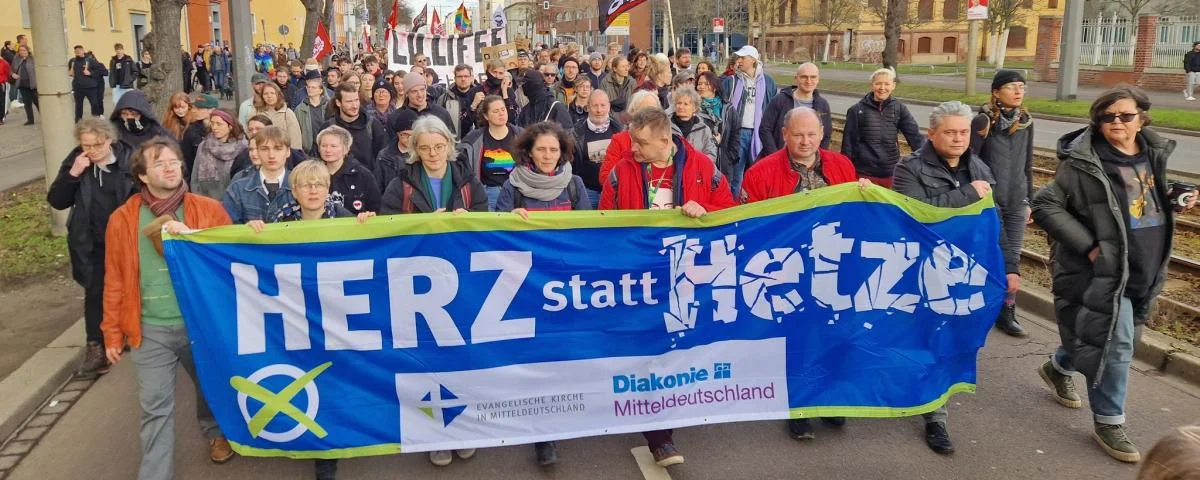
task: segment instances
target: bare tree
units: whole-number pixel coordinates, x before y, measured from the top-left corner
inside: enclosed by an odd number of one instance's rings
[[[144,91],[149,101],[157,112],[163,110],[168,103],[171,95],[183,87],[182,66],[181,57],[183,52],[178,48],[181,44],[180,27],[182,11],[188,0],[156,0],[151,2],[151,30],[144,38],[144,47],[151,52],[153,64],[147,75],[149,79]]]
[[[1011,27],[1017,24],[1023,24],[1029,17],[1029,12],[1033,11],[1033,0],[990,0],[988,8],[988,17],[983,26],[985,30],[994,41],[993,48],[989,50],[989,56],[997,69],[1003,68],[1006,56],[1007,40]]]
[[[750,16],[750,20],[747,26],[747,38],[750,39],[750,43],[756,46],[761,53],[764,49],[765,41],[765,29],[775,21],[775,10],[780,0],[745,0]],[[755,42],[753,27],[756,23],[760,26],[762,35],[758,38],[759,42]]]
[[[822,62],[829,62],[831,40],[833,33],[858,24],[861,13],[861,3],[857,0],[820,0],[820,3],[814,3],[814,23],[825,27],[826,31]]]
[[[301,59],[306,59],[312,55],[313,47],[317,33],[318,23],[324,18],[329,18],[326,15],[326,0],[300,0],[305,9],[305,18],[302,36],[302,43],[298,52]],[[331,0],[329,4],[334,3]]]
[[[885,67],[895,68],[899,64],[898,46],[901,32],[906,24],[916,26],[911,23],[915,21],[916,15],[910,14],[910,0],[859,0],[862,8],[883,25],[885,45],[882,55],[882,62]]]

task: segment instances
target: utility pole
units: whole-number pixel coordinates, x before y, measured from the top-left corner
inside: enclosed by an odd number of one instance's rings
[[[58,173],[61,163],[76,145],[73,134],[72,90],[70,86],[66,63],[69,56],[67,46],[64,1],[30,1],[29,5],[33,45],[37,45],[38,53],[35,59],[35,68],[43,74],[38,80],[38,96],[45,169],[45,182],[48,189]],[[51,210],[50,231],[55,236],[66,235],[67,210]],[[32,109],[34,105],[25,105],[25,109]]]
[[[966,95],[970,96],[976,94],[976,87],[977,69],[979,45],[979,24],[982,20],[969,20],[968,43],[968,55],[966,69]]]
[[[1056,90],[1056,101],[1074,100],[1077,98],[1079,67],[1079,56],[1082,33],[1083,11],[1083,0],[1067,0],[1062,27],[1058,76]]]
[[[231,22],[231,42],[234,47],[233,64],[231,70],[235,94],[235,102],[239,105],[246,100],[253,97],[252,83],[250,79],[254,72],[254,44],[251,31],[251,17],[250,0],[231,0],[230,4]]]

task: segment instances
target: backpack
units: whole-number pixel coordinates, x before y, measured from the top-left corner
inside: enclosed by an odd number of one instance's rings
[[[580,197],[576,183],[573,179],[568,185],[567,189],[570,201],[573,207],[577,203]],[[513,189],[514,193],[514,208],[525,208],[525,196],[519,192],[521,191],[514,187]]]
[[[412,202],[412,196],[415,190],[409,182],[401,181],[403,186],[402,195],[402,213],[413,213],[414,206]],[[463,200],[463,205],[465,209],[470,206],[472,202],[472,197],[469,183],[465,183],[460,189],[460,195]]]

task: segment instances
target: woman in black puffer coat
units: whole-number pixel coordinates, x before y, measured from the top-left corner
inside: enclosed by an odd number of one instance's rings
[[[897,135],[902,132],[912,151],[916,151],[925,142],[919,126],[905,105],[891,96],[895,86],[895,72],[885,67],[874,72],[871,77],[872,91],[847,111],[841,151],[851,159],[860,178],[867,178],[876,184],[891,188],[893,170],[901,158]]]

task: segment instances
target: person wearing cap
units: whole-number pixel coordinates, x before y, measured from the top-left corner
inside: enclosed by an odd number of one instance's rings
[[[326,113],[328,109],[329,100],[323,82],[322,75],[316,71],[306,71],[304,77],[304,87],[307,98],[295,108],[294,112],[301,129],[302,144],[298,148],[308,153],[315,153],[315,134],[323,128],[326,122]]]
[[[828,150],[833,133],[831,109],[827,100],[821,96],[817,90],[820,78],[819,68],[814,63],[806,62],[797,67],[794,86],[782,89],[771,101],[764,114],[759,134],[763,147],[759,154],[759,159],[784,148],[783,133],[784,126],[783,118],[788,112],[797,107],[805,107],[816,111],[821,121],[823,132],[820,148]]]
[[[970,148],[991,170],[995,178],[993,195],[1001,222],[1001,246],[1004,256],[1008,291],[1004,306],[995,323],[996,328],[1011,336],[1023,337],[1028,335],[1016,320],[1015,309],[1016,294],[1020,289],[1020,254],[1027,222],[1030,217],[1029,201],[1032,194],[1032,178],[1034,139],[1033,119],[1023,105],[1026,81],[1019,72],[1012,70],[1000,70],[993,76],[990,101],[981,107],[971,124]]]
[[[475,110],[486,95],[479,86],[475,84],[475,77],[472,67],[468,64],[460,64],[454,67],[454,81],[446,90],[442,96],[440,106],[447,110],[451,118],[455,120],[455,124],[450,127],[458,133],[458,137],[463,138],[475,128]]]
[[[1197,86],[1200,85],[1200,40],[1193,43],[1192,49],[1185,54],[1183,59],[1184,67],[1187,77],[1187,85],[1183,92],[1186,100],[1191,101],[1196,100],[1193,94]]]
[[[895,86],[895,71],[890,68],[881,68],[871,74],[871,91],[847,110],[841,152],[852,160],[859,176],[868,178],[875,184],[891,189],[893,173],[900,158],[900,147],[896,136],[901,133],[912,150],[916,151],[924,142],[919,126],[906,106],[892,96]]]
[[[190,176],[199,146],[209,134],[208,124],[212,111],[220,106],[214,96],[200,93],[192,103],[191,121],[185,129],[179,144],[184,156],[183,160],[187,169],[184,174]],[[185,176],[185,182],[190,178]]]
[[[392,140],[378,154],[376,158],[376,167],[373,173],[376,179],[378,188],[382,192],[392,180],[398,176],[400,171],[407,163],[412,154],[411,146],[412,126],[417,118],[416,113],[411,111],[403,111],[397,113],[390,121],[389,129],[396,133]]]
[[[246,129],[248,120],[255,115],[254,110],[254,96],[243,101],[239,107],[238,114],[238,122]],[[264,85],[271,82],[270,77],[262,73],[256,73],[251,76],[252,85],[255,96],[260,94]]]
[[[722,88],[728,93],[729,105],[725,112],[727,118],[721,138],[723,139],[722,171],[727,173],[734,197],[741,199],[741,185],[745,170],[758,158],[763,146],[760,133],[763,116],[770,101],[777,91],[776,85],[772,77],[764,74],[759,54],[756,48],[746,44],[734,54],[736,58],[736,72],[729,82],[729,88]]]
[[[141,90],[130,90],[123,95],[116,105],[110,119],[116,129],[119,140],[128,144],[135,149],[145,141],[156,136],[165,136],[174,138],[169,131],[158,122],[148,101]]]
[[[418,114],[418,117],[429,116],[434,116],[443,122],[453,133],[456,129],[456,124],[445,109],[429,102],[426,80],[423,75],[410,74],[405,76],[404,83],[405,106],[402,110],[410,110]]]
[[[376,82],[372,89],[371,101],[365,105],[364,110],[369,115],[383,123],[387,122],[391,114],[395,112],[397,108],[394,101],[396,93],[392,85],[386,82],[382,80]]]
[[[607,72],[603,55],[597,52],[593,52],[588,56],[586,68],[584,70],[584,74],[592,80],[593,86],[597,87],[602,84],[602,81]]]
[[[197,150],[194,168],[190,173],[190,188],[193,192],[219,201],[231,181],[232,165],[242,153],[246,151],[248,145],[241,127],[234,119],[232,113],[224,109],[215,109],[210,113],[209,127],[210,135],[202,141]]]
[[[352,138],[351,149],[351,155],[374,173],[377,168],[375,161],[379,153],[393,138],[391,130],[387,129],[381,121],[367,114],[363,110],[357,87],[351,83],[344,82],[339,87],[335,96],[332,100],[332,105],[335,113],[319,131],[333,125],[341,127],[350,132]]]

